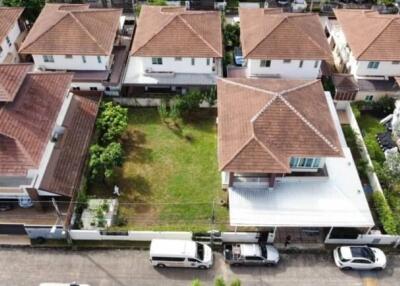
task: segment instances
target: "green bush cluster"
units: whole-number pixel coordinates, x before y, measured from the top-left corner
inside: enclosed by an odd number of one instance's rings
[[[378,192],[374,192],[372,196],[375,208],[378,214],[380,220],[382,224],[383,228],[387,234],[397,234],[397,227],[396,222],[391,209],[385,198],[383,194]]]
[[[96,124],[98,135],[98,142],[90,147],[89,154],[90,154],[89,163],[89,167],[90,179],[102,178],[104,180],[111,181],[114,176],[114,171],[115,167],[121,166],[123,161],[123,149],[120,140],[122,135],[126,130],[128,126],[128,110],[112,102],[106,102],[101,105],[100,114],[97,119]]]

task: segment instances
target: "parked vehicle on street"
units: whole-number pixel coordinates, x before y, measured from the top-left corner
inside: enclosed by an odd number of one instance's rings
[[[70,283],[40,283],[40,285],[38,286],[91,286],[88,284],[81,284],[74,282]]]
[[[383,251],[379,249],[366,246],[342,246],[336,248],[333,253],[335,264],[340,268],[344,270],[349,270],[353,269],[362,270],[383,270],[386,266],[387,260],[385,255]]]
[[[204,244],[186,240],[153,239],[151,242],[150,251],[150,261],[153,266],[162,268],[165,267],[183,267],[205,269],[210,268],[213,264],[213,256],[211,248]]]
[[[223,252],[226,263],[230,264],[234,266],[245,265],[276,265],[279,261],[280,257],[277,249],[271,245],[249,244],[225,244]]]

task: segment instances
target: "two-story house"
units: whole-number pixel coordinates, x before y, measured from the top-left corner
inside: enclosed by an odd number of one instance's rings
[[[380,14],[376,11],[366,10],[338,9],[334,10],[337,20],[330,21],[327,28],[330,34],[329,39],[333,51],[335,63],[338,70],[349,74],[353,76],[358,86],[358,93],[349,100],[361,100],[372,101],[386,95],[396,97],[400,96],[399,80],[400,72],[400,15],[386,15]]]
[[[325,93],[320,80],[301,80],[228,78],[218,80],[218,158],[223,187],[228,189],[229,201],[230,225],[237,227],[258,227],[270,233],[269,242],[284,229],[311,228],[324,239],[327,233],[338,227],[354,227],[366,232],[374,224],[364,192],[350,151],[346,144],[330,93]]]
[[[21,20],[21,16],[25,8],[0,7],[0,63],[15,63],[19,61],[18,54],[17,52],[18,48],[16,45],[21,41],[21,28],[23,24]]]
[[[327,41],[318,15],[307,13],[284,13],[281,9],[245,8],[239,8],[240,24],[240,35],[242,52],[245,60],[245,76],[250,77],[269,77],[293,79],[315,79],[319,77],[321,73],[321,66],[324,61],[331,61],[331,52]]]
[[[36,68],[42,70],[61,70],[74,72],[72,88],[83,90],[109,90],[118,85],[126,59],[129,47],[125,48],[127,53],[123,53],[124,47],[119,46],[118,32],[120,28],[122,9],[95,9],[89,8],[89,4],[46,4],[19,50],[21,54],[32,55]]]
[[[189,11],[182,7],[147,6],[143,5],[141,10],[124,81],[127,95],[139,87],[145,91],[155,89],[164,89],[183,92],[189,87],[207,87],[215,85],[217,76],[222,75],[222,64],[221,60],[223,52],[222,46],[221,15],[216,11]]]
[[[33,72],[33,64],[9,64],[0,66],[0,203],[12,204],[14,209],[3,214],[0,219],[0,223],[33,224],[55,224],[56,220],[54,213],[47,217],[46,212],[55,209],[47,202],[52,198],[59,198],[66,203],[75,196],[80,185],[82,173],[95,122],[100,98],[99,94],[81,95],[71,93],[69,88],[74,74],[63,72]],[[32,205],[42,210],[35,213]],[[64,211],[69,205],[63,204]]]

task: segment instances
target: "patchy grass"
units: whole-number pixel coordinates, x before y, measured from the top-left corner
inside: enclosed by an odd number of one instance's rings
[[[225,198],[226,194],[221,191],[220,176],[217,166],[217,140],[216,135],[215,114],[211,114],[211,110],[203,110],[188,122],[176,124],[168,124],[162,123],[157,110],[148,108],[131,108],[129,112],[129,125],[127,135],[122,139],[125,153],[125,161],[122,168],[118,170],[116,181],[121,191],[119,212],[122,218],[127,220],[127,225],[120,228],[127,229],[183,230],[203,231],[213,228],[223,228],[228,219],[228,210],[218,205],[221,198]],[[97,183],[90,188],[90,193],[102,197],[111,195],[113,187]],[[214,213],[215,224],[210,223]]]

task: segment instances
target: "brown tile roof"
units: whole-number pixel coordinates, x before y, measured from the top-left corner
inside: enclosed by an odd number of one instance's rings
[[[330,157],[343,156],[339,140],[321,83],[317,80],[312,81],[268,79],[249,79],[239,78],[237,79],[219,79],[217,84],[218,94],[218,148],[219,166],[221,170],[239,172],[286,173],[290,172],[289,161],[291,156],[306,157]]]
[[[85,4],[68,5],[60,4],[46,4],[24,42],[23,42],[19,52],[23,54],[36,54],[65,55],[110,55],[112,50],[117,31],[119,27],[119,20],[122,13],[122,9],[89,9],[89,5]]]
[[[78,189],[82,175],[83,169],[95,122],[99,103],[101,97],[97,94],[93,95],[74,95],[63,125],[65,128],[65,132],[53,152],[41,183],[39,189],[65,196],[72,197],[75,191]]]
[[[172,57],[176,56],[189,57],[222,57],[222,41],[221,20],[220,13],[215,11],[186,11],[185,8],[173,8],[154,6],[148,6],[144,5],[142,7],[132,48],[131,53],[136,56],[168,56]]]
[[[13,101],[27,73],[33,69],[33,64],[2,64],[0,67],[0,102],[8,102]]]
[[[3,103],[0,109],[0,136],[2,144],[0,150],[0,175],[25,175],[29,168],[38,168],[46,146],[50,139],[53,128],[66,94],[69,89],[73,74],[57,72],[58,73],[28,73],[22,83],[17,94],[12,102]]]
[[[380,60],[385,61],[400,60],[400,15],[384,15],[380,14],[376,11],[367,10],[335,9],[334,12],[341,27],[354,57],[359,60]]]
[[[269,59],[290,59],[331,60],[331,52],[324,33],[318,14],[302,13],[284,13],[277,9],[271,10],[267,9],[241,8],[239,10],[240,19],[241,41],[243,54],[245,58],[256,59],[264,58]]]
[[[8,35],[9,31],[12,29],[16,22],[20,17],[24,10],[24,8],[14,7],[0,7],[0,42],[2,42],[4,38]]]

